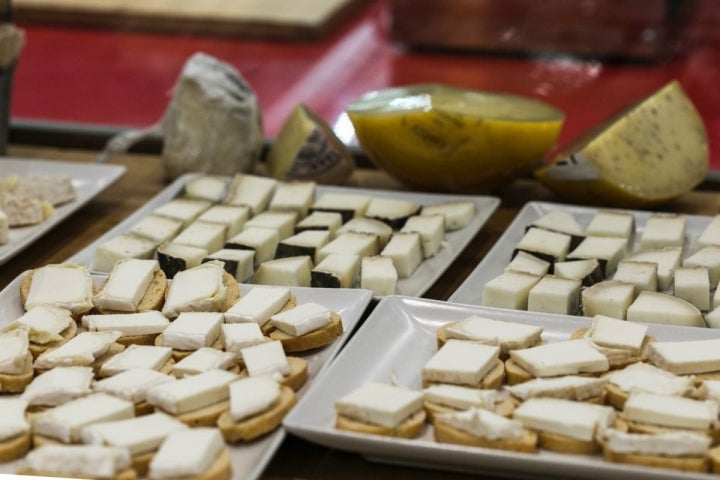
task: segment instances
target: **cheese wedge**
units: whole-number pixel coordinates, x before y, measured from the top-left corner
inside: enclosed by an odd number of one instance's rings
[[[648,323],[661,323],[675,325],[681,325],[695,327],[706,327],[705,322],[701,313],[694,305],[680,298],[661,293],[645,291],[640,293],[633,303],[627,308],[627,320]]]
[[[431,358],[422,369],[422,378],[424,382],[433,382],[472,385],[478,385],[484,377],[496,364],[500,350],[498,346],[490,346],[472,342],[451,339],[447,341]]]

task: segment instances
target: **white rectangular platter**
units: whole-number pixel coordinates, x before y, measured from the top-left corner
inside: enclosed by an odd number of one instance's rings
[[[459,230],[446,233],[444,246],[435,256],[423,262],[411,277],[398,280],[396,293],[411,296],[421,296],[428,290],[469,243],[499,205],[499,199],[495,197],[438,194],[361,189],[347,187],[317,186],[317,196],[327,193],[350,193],[368,195],[372,197],[402,199],[424,205],[460,200],[470,200],[476,203],[477,211],[469,225]],[[101,244],[122,233],[129,231],[132,226],[147,216],[155,209],[182,193],[185,184],[195,174],[187,174],[180,177],[136,212],[67,261],[92,265],[95,251]]]
[[[372,294],[369,290],[355,289],[298,288],[290,289],[297,299],[298,304],[313,301],[325,306],[341,316],[344,330],[342,336],[330,345],[304,355],[297,354],[308,362],[308,379],[305,385],[296,393],[301,399],[315,379],[338,353],[350,336],[372,298]],[[230,446],[231,458],[233,469],[233,479],[254,479],[260,476],[284,438],[286,432],[281,428],[274,432],[252,442]],[[19,291],[22,275],[8,285],[0,294],[0,325],[8,323],[19,317],[23,312]],[[4,464],[0,463],[0,475],[15,473],[18,461]],[[96,284],[100,284],[106,277],[97,274],[94,278]],[[241,294],[246,293],[252,286],[240,284]]]
[[[583,230],[587,227],[598,209],[594,208],[545,202],[529,202],[522,208],[513,221],[496,243],[483,259],[452,295],[449,300],[453,302],[477,305],[482,305],[482,293],[485,283],[501,274],[510,261],[512,253],[525,232],[526,227],[544,215],[552,212],[561,211],[572,214]],[[699,236],[713,218],[708,216],[688,215],[683,215],[687,220],[683,259],[696,251],[695,245]],[[631,210],[616,210],[631,213],[635,216],[636,226],[635,243],[630,251],[636,251],[641,236],[648,218],[652,212]],[[571,316],[556,315],[560,317],[575,318]]]
[[[11,175],[70,175],[77,194],[77,199],[57,207],[52,217],[37,225],[10,229],[9,243],[0,246],[0,266],[74,212],[80,208],[114,182],[125,173],[126,167],[118,165],[105,165],[89,163],[75,163],[12,158],[2,158],[0,162],[0,177]]]
[[[334,448],[356,452],[375,461],[465,472],[494,476],[561,478],[683,479],[712,479],[711,475],[685,474],[670,470],[643,468],[604,462],[600,456],[566,455],[544,451],[530,454],[436,443],[433,439],[432,427],[427,423],[416,439],[402,439],[354,433],[335,429],[334,401],[371,380],[388,383],[396,379],[397,384],[417,390],[421,388],[421,369],[437,350],[435,333],[438,327],[447,322],[461,320],[473,314],[501,320],[543,326],[543,341],[547,343],[568,339],[572,331],[589,326],[589,319],[580,317],[572,322],[555,316],[456,304],[406,297],[390,296],[382,300],[345,348],[285,420],[284,425],[289,432],[310,441]],[[720,336],[720,330],[707,330],[650,324],[648,333],[660,341],[665,340],[681,341]]]

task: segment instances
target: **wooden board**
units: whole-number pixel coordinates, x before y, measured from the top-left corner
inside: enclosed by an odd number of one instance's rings
[[[13,0],[15,21],[168,32],[200,34],[246,36],[266,38],[299,39],[317,39],[333,30],[365,0]]]

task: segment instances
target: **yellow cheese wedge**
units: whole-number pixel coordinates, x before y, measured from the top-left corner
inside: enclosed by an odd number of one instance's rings
[[[488,189],[538,166],[544,155],[554,144],[564,120],[562,112],[542,102],[528,98],[503,94],[468,90],[433,84],[393,88],[367,93],[347,107],[347,112],[354,126],[357,137],[364,150],[375,164],[400,180],[425,189],[466,190]]]
[[[646,99],[615,116],[583,136],[558,155],[555,162],[536,171],[537,179],[567,201],[627,207],[642,207],[660,204],[691,190],[704,179],[708,166],[708,141],[702,120],[694,106],[677,81],[672,81]]]
[[[299,103],[289,116],[267,154],[266,160],[269,176],[281,180],[311,180],[320,183],[341,183],[352,172],[354,165],[351,152],[337,137],[327,123],[305,105]]]

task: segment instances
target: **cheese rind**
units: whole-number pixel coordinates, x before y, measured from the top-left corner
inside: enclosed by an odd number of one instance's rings
[[[710,400],[695,400],[682,397],[639,392],[631,392],[624,406],[623,413],[626,418],[633,421],[649,424],[686,429],[709,430],[718,425],[718,403]]]
[[[546,344],[522,350],[514,350],[510,352],[510,357],[520,366],[536,377],[549,377],[563,375],[583,373],[597,373],[606,371],[610,368],[607,358],[591,346],[586,340],[579,339]]]
[[[330,253],[311,270],[311,286],[322,288],[353,288],[356,284],[360,274],[361,260],[359,256],[351,254]]]
[[[66,367],[58,366],[34,378],[32,382],[28,385],[21,396],[29,405],[56,406],[92,392],[91,385],[94,375],[92,368],[88,367]]]
[[[609,427],[614,422],[616,415],[614,409],[610,407],[561,399],[547,398],[530,398],[521,404],[513,413],[513,418],[520,421],[527,428],[544,432],[549,432],[584,441],[591,441],[595,439],[597,434]]]
[[[254,272],[254,257],[255,253],[253,250],[231,249],[222,249],[208,255],[202,259],[202,263],[215,260],[223,262],[225,270],[231,275],[240,283],[247,282],[252,276]]]
[[[171,414],[178,415],[195,410],[227,400],[229,396],[228,385],[239,377],[235,374],[224,370],[210,370],[206,372],[185,377],[176,381],[156,386],[147,391],[146,397],[149,403],[159,407]]]
[[[248,377],[229,384],[230,396],[230,414],[232,419],[237,422],[268,410],[272,405],[276,403],[280,396],[280,385],[273,380],[261,377]]]
[[[150,463],[149,470],[149,477],[153,479],[195,477],[207,471],[226,446],[218,429],[212,428],[194,428],[192,429],[178,430],[169,434],[164,441]]]
[[[96,307],[119,311],[130,312],[136,311],[139,304],[159,267],[158,260],[122,259],[115,264],[106,283],[98,294],[94,296],[93,300]]]
[[[291,292],[289,288],[282,287],[262,286],[255,286],[238,300],[232,307],[225,312],[225,323],[244,323],[251,322],[256,323],[261,326],[270,320],[271,316],[279,311],[287,302],[290,298]]]
[[[495,366],[500,351],[499,347],[453,339],[447,341],[431,358],[422,369],[422,381],[433,382],[473,385],[479,384],[484,376]]]
[[[335,408],[338,414],[367,423],[393,428],[397,426],[410,416],[422,408],[423,396],[422,392],[413,391],[402,387],[393,386],[375,382],[369,382],[339,399],[335,403]]]

